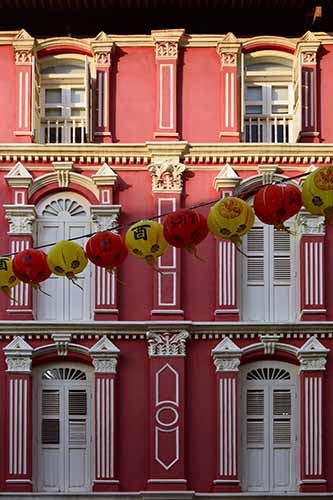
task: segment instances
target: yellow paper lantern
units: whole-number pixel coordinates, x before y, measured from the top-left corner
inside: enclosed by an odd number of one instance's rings
[[[302,191],[302,199],[304,207],[312,214],[317,215],[321,215],[325,217],[327,222],[331,224],[333,223],[333,165],[319,167],[307,176],[303,184]]]
[[[242,199],[234,197],[227,197],[217,202],[210,210],[207,220],[208,227],[210,232],[219,238],[227,239],[238,245],[242,242],[240,237],[250,231],[254,223],[254,212],[251,206]]]
[[[78,244],[73,241],[61,240],[49,250],[47,257],[47,262],[50,269],[53,273],[59,276],[65,276],[73,281],[77,274],[81,273],[86,268],[88,261],[84,249]]]
[[[132,225],[128,230],[125,236],[125,243],[130,253],[135,256],[146,260],[149,264],[153,266],[157,257],[161,256],[165,252],[168,247],[168,244],[163,235],[163,225],[155,221],[143,220]]]
[[[0,257],[0,288],[5,294],[11,298],[9,290],[19,284],[19,279],[15,275],[13,271],[12,259],[8,257]]]

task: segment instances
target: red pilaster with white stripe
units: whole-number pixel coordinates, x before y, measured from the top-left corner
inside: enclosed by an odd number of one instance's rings
[[[184,414],[185,408],[185,343],[188,333],[184,332],[163,334],[150,331],[148,335],[150,363],[149,369],[150,391],[149,416],[150,428],[149,465],[149,477],[146,489],[153,490],[187,490],[187,482],[185,472]]]
[[[220,120],[220,140],[223,142],[239,142],[240,138],[238,118],[239,117],[238,80],[237,71],[238,57],[240,46],[235,37],[230,32],[225,38],[224,42],[218,45],[217,50],[221,60],[221,102],[220,107],[221,111]]]
[[[304,223],[305,231],[313,231],[312,235],[308,232],[302,236],[300,247],[300,268],[301,300],[301,320],[306,321],[326,321],[326,315],[325,278],[324,253],[324,236],[323,231],[320,235],[320,227],[322,227],[318,218],[314,219],[304,217],[303,221]]]
[[[301,45],[301,87],[302,119],[301,136],[303,142],[319,142],[318,106],[318,79],[317,56],[317,52],[320,44],[315,42],[308,41]]]
[[[96,73],[96,106],[95,115],[96,119],[95,124],[95,130],[94,134],[96,142],[108,143],[112,142],[110,113],[111,107],[111,89],[110,82],[111,60],[111,53],[112,47],[108,50],[99,51],[95,53]]]
[[[213,349],[212,354],[216,368],[217,380],[217,431],[218,441],[216,463],[217,468],[216,473],[216,478],[213,482],[213,490],[217,492],[236,492],[240,491],[240,486],[238,466],[238,378],[240,359],[242,351],[233,341],[226,337]]]
[[[179,138],[179,134],[177,128],[177,70],[178,48],[178,43],[185,30],[162,30],[160,31],[152,31],[152,36],[155,41],[156,59],[156,122],[154,136],[155,139],[168,140],[174,140]]]

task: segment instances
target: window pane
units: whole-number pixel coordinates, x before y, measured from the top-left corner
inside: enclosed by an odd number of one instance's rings
[[[262,99],[262,87],[258,86],[254,86],[256,87],[246,87],[246,99],[248,100],[257,101],[261,101]]]
[[[71,116],[74,117],[80,117],[84,118],[85,116],[85,109],[83,108],[71,108]]]
[[[275,101],[288,101],[288,87],[272,87],[272,100]]]
[[[62,93],[61,89],[46,89],[45,92],[45,100],[46,104],[61,104],[62,98]]]
[[[260,115],[263,114],[262,111],[262,106],[260,105],[246,105],[246,113],[247,115],[250,114]]]
[[[71,102],[74,103],[79,103],[79,104],[84,102],[84,89],[71,89]]]
[[[45,116],[48,117],[61,117],[61,108],[46,108],[45,111]]]
[[[288,114],[288,105],[278,104],[272,106],[272,113],[275,114]]]

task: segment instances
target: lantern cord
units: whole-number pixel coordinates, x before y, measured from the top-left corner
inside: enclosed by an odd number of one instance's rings
[[[238,247],[236,243],[234,243],[234,245],[236,249],[236,251],[237,251],[242,255],[247,258],[248,258],[248,255],[247,255]]]
[[[124,228],[129,227],[143,219],[139,219],[126,224],[122,224],[110,226],[103,230],[107,231],[113,231]],[[270,183],[266,184],[263,184],[243,194],[237,195],[237,188],[234,193],[234,197],[246,198],[260,189],[271,184]],[[199,208],[211,205],[221,200],[221,196],[219,198],[187,207],[186,208],[190,210]],[[309,175],[312,172],[305,172],[307,173],[300,174],[296,176],[285,178],[274,182],[274,184],[280,184]],[[96,231],[79,236],[68,238],[67,241],[71,241],[80,240],[84,238],[89,238],[101,231]],[[157,215],[147,218],[147,220],[155,220],[170,215],[175,211],[169,211],[161,214]],[[51,242],[51,243],[40,245],[35,247],[31,247],[31,249],[41,249],[53,246],[58,242]],[[6,257],[10,257],[21,252],[11,252],[2,256]]]

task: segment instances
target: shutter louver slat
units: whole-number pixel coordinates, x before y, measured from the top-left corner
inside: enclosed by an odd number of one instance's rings
[[[289,233],[285,231],[279,231],[275,229],[274,228],[273,244],[274,252],[278,252],[289,253],[290,251],[290,244],[291,242]]]
[[[87,395],[85,390],[72,390],[70,391],[69,392],[69,415],[86,415],[87,413]]]
[[[85,445],[86,443],[86,422],[82,420],[70,420],[69,425],[69,444],[72,445]]]
[[[264,252],[264,227],[253,227],[249,232],[247,235],[247,252]]]
[[[265,445],[264,444],[264,421],[262,420],[248,420],[247,423],[247,444]]]
[[[276,445],[289,445],[291,436],[290,435],[290,421],[288,420],[281,420],[275,419],[273,425],[273,444]]]
[[[290,280],[291,274],[290,263],[290,258],[288,257],[274,257],[274,280],[280,281],[284,281],[289,282]]]
[[[258,415],[263,416],[264,414],[264,391],[260,390],[248,390],[247,393],[247,415]]]
[[[263,284],[264,280],[264,258],[260,256],[258,257],[248,257],[247,262],[247,282],[252,284],[257,283]]]
[[[42,422],[42,444],[59,444],[60,432],[59,419],[43,419]]]
[[[281,391],[283,390],[279,391],[275,390],[273,394],[273,414],[276,416],[287,416],[291,415],[291,394],[289,390]]]
[[[59,415],[60,405],[59,395],[59,391],[55,390],[43,390],[42,395],[42,411],[43,415]]]

